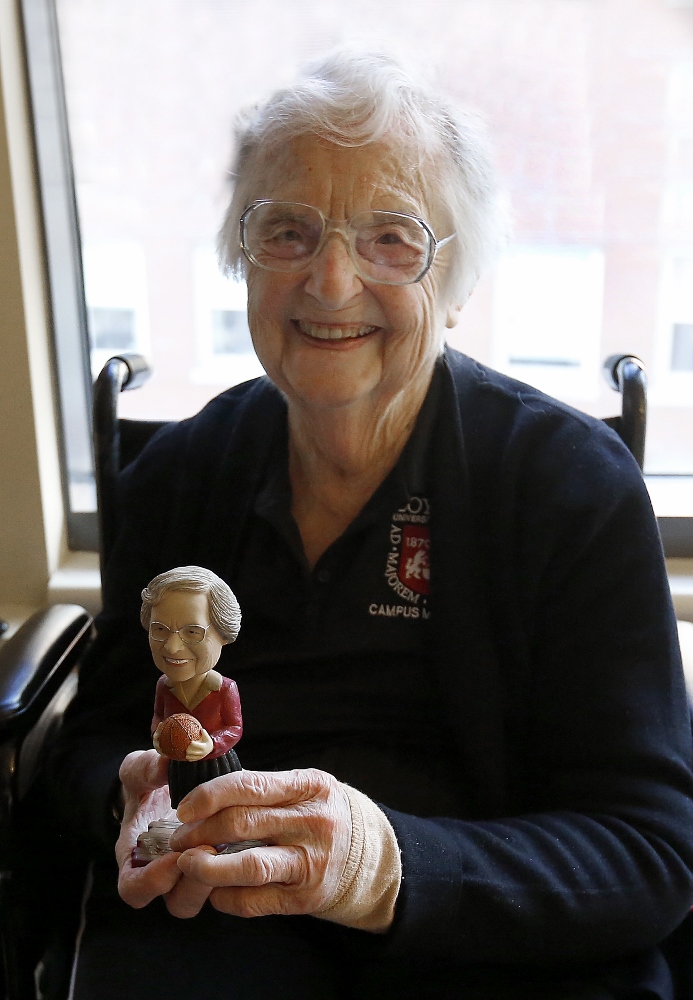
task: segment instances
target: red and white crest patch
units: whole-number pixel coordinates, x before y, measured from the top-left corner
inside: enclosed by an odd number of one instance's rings
[[[431,570],[430,559],[430,506],[427,497],[412,496],[405,505],[392,514],[388,537],[389,545],[386,558],[384,577],[392,596],[385,600],[374,600],[368,606],[368,615],[406,620],[428,620],[431,613],[428,608]]]
[[[403,526],[399,563],[397,574],[401,583],[417,594],[427,595],[430,591],[430,533],[428,527],[420,524],[407,524]]]
[[[410,497],[407,504],[393,513],[390,527],[389,538],[390,547],[387,556],[385,571],[385,576],[388,586],[404,601],[423,608],[426,604],[426,596],[430,591],[430,531],[428,525],[430,518],[429,501],[423,497]]]

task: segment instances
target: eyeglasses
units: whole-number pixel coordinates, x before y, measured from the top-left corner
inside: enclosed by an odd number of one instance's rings
[[[153,641],[164,643],[174,634],[178,634],[182,642],[187,645],[193,645],[201,643],[206,637],[207,632],[211,626],[191,625],[187,625],[176,630],[172,630],[162,623],[156,622],[151,622],[149,628],[149,636]]]
[[[455,238],[455,233],[438,241],[429,225],[419,218],[398,212],[380,211],[361,212],[342,222],[327,219],[317,208],[299,203],[265,200],[259,200],[247,207],[240,219],[240,246],[247,259],[258,267],[277,272],[297,272],[305,268],[320,252],[329,232],[338,232],[345,238],[353,264],[360,277],[383,284],[404,285],[420,281],[432,266],[438,250]]]

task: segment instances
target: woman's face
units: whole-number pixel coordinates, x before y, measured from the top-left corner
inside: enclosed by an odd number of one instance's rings
[[[150,637],[149,641],[155,665],[175,684],[189,680],[196,675],[207,673],[218,661],[223,643],[214,626],[209,627],[202,642],[190,645],[184,644],[176,631],[187,625],[210,625],[207,594],[180,590],[165,592],[159,603],[152,607],[151,621],[161,623],[172,631],[166,642],[157,642]]]
[[[451,258],[445,247],[421,282],[403,286],[380,285],[357,274],[342,235],[332,233],[316,258],[298,273],[278,273],[248,265],[248,316],[255,349],[268,375],[291,401],[314,409],[343,407],[352,404],[385,405],[405,388],[429,378],[451,307],[447,263]],[[450,226],[439,206],[428,205],[416,170],[398,162],[386,147],[342,148],[309,136],[290,142],[285,153],[260,169],[252,197],[297,202],[317,207],[327,218],[340,221],[367,210],[400,211],[426,220],[439,240],[450,234]]]

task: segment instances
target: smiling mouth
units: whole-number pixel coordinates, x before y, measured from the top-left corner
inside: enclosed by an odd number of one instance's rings
[[[298,320],[293,320],[294,324],[299,331],[309,337],[323,341],[328,340],[334,341],[353,340],[361,339],[377,331],[380,327],[371,325],[349,326],[329,326]]]
[[[183,659],[176,659],[168,657],[164,657],[165,662],[171,665],[181,665],[189,662],[187,658]]]

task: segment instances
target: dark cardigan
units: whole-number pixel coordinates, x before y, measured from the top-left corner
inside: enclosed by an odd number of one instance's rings
[[[458,745],[473,799],[468,820],[418,818],[387,810],[402,850],[403,878],[394,925],[381,946],[393,953],[461,962],[541,965],[589,963],[649,949],[679,924],[693,901],[693,814],[690,725],[673,616],[657,528],[638,468],[614,433],[601,423],[448,349],[442,405],[451,437],[434,441],[450,471],[432,496],[432,652],[447,699],[449,730]],[[55,781],[76,822],[107,843],[105,799],[125,752],[145,745],[154,677],[144,635],[137,630],[140,589],[156,574],[175,565],[206,565],[233,584],[237,544],[285,401],[265,378],[225,391],[195,417],[163,429],[122,477],[122,531],[107,570],[99,636],[54,763]],[[115,689],[120,692],[103,707],[104,683]]]

